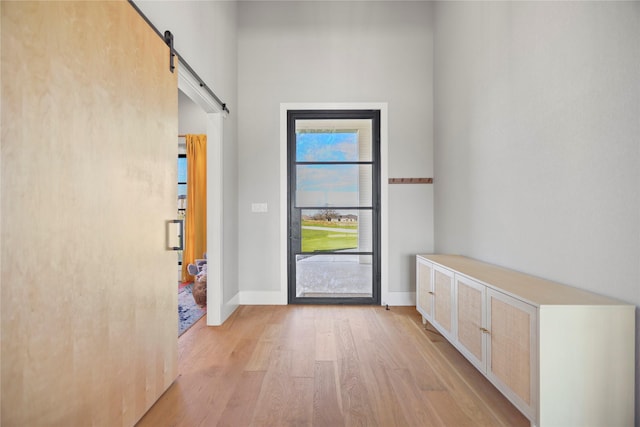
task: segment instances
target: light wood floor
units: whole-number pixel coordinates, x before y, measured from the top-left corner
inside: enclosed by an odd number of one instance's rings
[[[529,426],[529,422],[447,342],[430,327],[426,331],[414,307],[393,307],[388,311],[383,307],[363,306],[291,306],[241,306],[221,327],[207,327],[203,318],[179,339],[179,378],[137,425],[146,426],[392,426]]]

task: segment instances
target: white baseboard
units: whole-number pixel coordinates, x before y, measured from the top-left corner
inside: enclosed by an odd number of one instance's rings
[[[207,326],[218,326],[222,325],[233,312],[238,308],[239,304],[239,295],[237,292],[230,300],[223,304],[219,307],[220,311],[220,316],[218,319],[214,310],[209,310],[207,314],[206,320]]]
[[[416,292],[387,292],[386,296],[383,296],[381,301],[382,305],[397,306],[416,306]]]
[[[238,308],[239,304],[239,293],[237,293],[221,307],[221,324],[225,322],[228,317]]]
[[[240,303],[240,292],[238,292],[228,301],[227,302],[225,305],[234,306],[238,306]]]
[[[280,291],[240,291],[221,307],[221,324],[236,310],[239,305],[287,305],[287,295]],[[416,296],[415,292],[387,292],[386,296],[382,298],[381,305],[398,306],[415,306],[416,302]],[[207,323],[212,327],[217,325]]]
[[[282,293],[281,291],[241,291],[239,294],[239,304],[244,305],[287,305],[287,295]]]

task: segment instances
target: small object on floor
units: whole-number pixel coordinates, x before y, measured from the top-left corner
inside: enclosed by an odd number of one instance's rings
[[[207,303],[207,288],[206,273],[204,276],[198,275],[194,283],[192,291],[193,297],[197,305],[201,307],[205,307]]]
[[[193,289],[193,296],[196,303],[201,307],[206,307],[207,301],[207,264],[203,264],[201,270],[195,278]]]

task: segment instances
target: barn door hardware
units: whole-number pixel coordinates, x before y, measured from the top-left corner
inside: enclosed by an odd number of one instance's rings
[[[174,60],[176,56],[180,59],[180,66],[187,70],[200,82],[200,86],[208,92],[226,113],[231,113],[226,103],[222,102],[217,96],[203,81],[197,74],[180,55],[175,49],[173,43],[173,36],[171,32],[167,30],[163,35],[137,6],[133,0],[128,0],[128,2],[152,29],[165,43],[170,49],[170,63],[169,70],[173,73],[175,69]]]
[[[175,68],[174,61],[174,57],[176,56],[174,48],[173,39],[173,34],[168,30],[166,30],[164,34],[164,40],[167,45],[170,49],[170,63],[169,68],[172,73],[174,72]]]

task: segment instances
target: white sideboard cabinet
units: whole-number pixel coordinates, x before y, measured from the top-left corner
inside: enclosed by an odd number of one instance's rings
[[[425,322],[429,322],[446,338],[528,418],[533,426],[584,426],[588,425],[633,426],[634,415],[635,345],[635,306],[582,290],[460,256],[432,254],[416,256],[416,276],[417,308]]]

